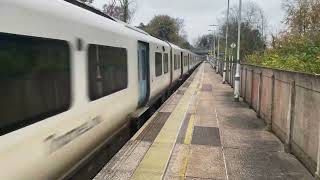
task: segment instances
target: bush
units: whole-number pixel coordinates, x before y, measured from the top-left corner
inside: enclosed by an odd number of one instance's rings
[[[285,70],[302,72],[316,74],[320,74],[320,40],[319,36],[312,34],[296,35],[288,34],[281,37],[274,43],[273,47],[269,49],[262,53],[255,53],[246,57],[246,63]]]

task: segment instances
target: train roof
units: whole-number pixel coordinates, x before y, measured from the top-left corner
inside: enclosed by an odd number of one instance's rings
[[[183,51],[183,49],[176,45],[172,43],[168,42],[167,42],[171,47],[177,50]]]
[[[32,12],[39,12],[47,16],[54,16],[55,18],[62,19],[68,22],[81,25],[88,26],[115,33],[134,38],[138,40],[143,41],[150,43],[154,43],[162,46],[169,47],[168,43],[152,36],[142,30],[108,16],[97,12],[98,10],[91,7],[89,8],[84,8],[70,1],[74,2],[74,0],[30,0],[26,1],[16,0],[2,0],[4,5],[12,5],[19,8],[32,10]],[[4,6],[0,9],[5,8]]]

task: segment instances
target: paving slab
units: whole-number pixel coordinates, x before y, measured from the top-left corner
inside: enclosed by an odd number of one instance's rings
[[[190,145],[180,144],[176,144],[176,145],[171,156],[171,158],[168,165],[166,173],[166,176],[173,178],[174,177],[184,178],[185,176],[186,170],[188,163],[188,157],[190,153],[191,149],[191,147]]]
[[[204,115],[198,114],[196,115],[195,116],[195,126],[208,127],[218,127],[217,122],[216,116],[214,115]]]
[[[226,116],[219,116],[219,118],[220,126],[225,129],[244,130],[265,130],[266,126],[265,122],[259,119],[255,116],[252,116],[244,114],[238,115],[240,114],[235,113],[231,113]]]
[[[222,152],[222,150],[220,147],[216,147],[197,145],[192,145],[191,148],[191,152],[187,169],[186,176],[189,177],[204,178],[221,179],[225,179],[226,177]]]
[[[198,106],[197,106],[196,110],[197,114],[210,115],[215,115],[215,109],[213,101],[207,100],[199,100]]]
[[[228,170],[229,179],[241,179],[245,180],[252,179],[252,180],[261,179],[265,180],[270,179],[299,179],[312,180],[313,178],[295,157],[284,152],[274,152],[260,151],[244,149],[240,149],[226,148],[225,151],[226,158]]]
[[[265,151],[283,151],[284,149],[283,145],[279,139],[271,133],[267,131],[261,131],[239,130],[233,130],[229,128],[225,129],[221,129],[221,137],[223,146],[226,147],[241,149],[255,149],[256,151],[260,150]]]

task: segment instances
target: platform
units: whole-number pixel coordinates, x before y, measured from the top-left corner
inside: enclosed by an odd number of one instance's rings
[[[233,95],[233,90],[228,84],[222,84],[222,78],[216,74],[209,64],[203,63],[190,77],[161,107],[96,176],[94,180],[117,179],[125,180],[130,179],[150,180],[155,179],[236,179],[314,179],[306,169],[293,155],[285,153],[283,145],[279,139],[266,129],[264,121],[256,117],[256,113],[243,102],[234,102]]]

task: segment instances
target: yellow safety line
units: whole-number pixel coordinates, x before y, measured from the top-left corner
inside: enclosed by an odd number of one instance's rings
[[[184,144],[188,145],[187,148],[187,153],[185,157],[183,158],[181,168],[180,166],[179,173],[179,178],[180,180],[184,180],[186,176],[187,169],[189,161],[189,159],[191,148],[191,144],[193,132],[194,126],[195,116],[193,113],[190,117],[188,125],[185,136],[184,143]],[[203,74],[205,73],[202,73],[201,80],[200,79],[200,84],[199,88],[197,88],[196,92],[196,96],[198,96],[200,92],[202,86],[203,80]]]
[[[184,142],[184,144],[188,145],[191,144],[192,137],[194,124],[194,120],[195,118],[193,113],[190,117],[190,118],[186,132]]]
[[[196,82],[199,81],[199,73],[197,73],[193,81],[182,97],[174,110],[169,117],[167,121],[159,133],[154,142],[149,149],[133,174],[132,179],[137,180],[150,180],[154,179],[158,180],[162,179],[164,174],[176,141],[181,126],[186,114],[193,95],[196,89]]]
[[[191,147],[190,147],[192,139],[193,130],[194,124],[194,120],[195,118],[193,113],[190,117],[188,125],[185,136],[184,143],[184,144],[188,145],[187,150],[188,148],[186,156],[183,159],[182,164],[179,170],[179,179],[183,180],[184,179],[185,179],[187,168],[189,160],[190,151]]]
[[[186,147],[188,148],[188,150],[187,154],[183,159],[182,165],[179,171],[179,178],[180,180],[184,180],[186,175],[187,168],[189,160],[190,148],[190,146]]]

